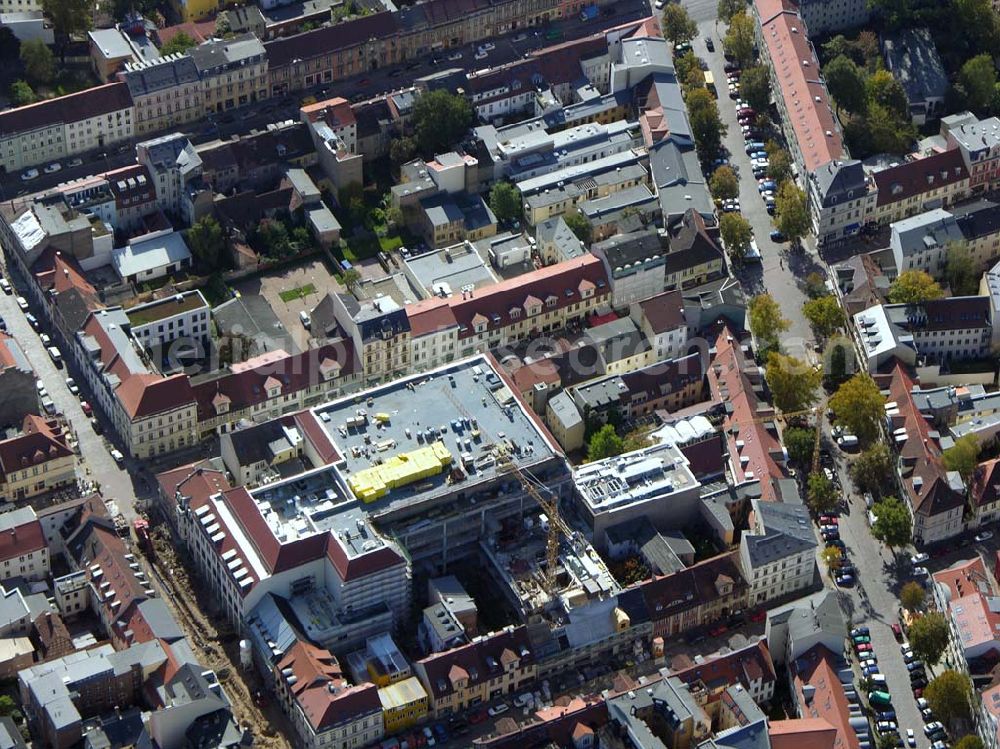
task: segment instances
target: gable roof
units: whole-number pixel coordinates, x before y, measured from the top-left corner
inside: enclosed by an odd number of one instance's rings
[[[473,642],[443,652],[430,655],[417,663],[415,667],[432,699],[441,699],[456,691],[455,682],[466,678],[470,685],[488,682],[504,672],[503,663],[518,659],[522,669],[533,657],[527,629],[521,626],[507,629],[478,638]]]
[[[737,559],[738,551],[721,554],[671,574],[655,578],[641,586],[650,617],[654,620],[662,620],[708,603],[724,595],[732,595],[747,587],[747,583],[739,567]],[[733,583],[733,589],[730,593],[720,594],[717,587],[723,583]]]
[[[540,300],[554,299],[555,310],[581,302],[583,291],[592,291],[594,299],[609,293],[609,287],[604,264],[595,255],[588,255],[558,263],[479,289],[465,297],[454,295],[444,300],[435,298],[408,305],[405,309],[410,321],[411,335],[414,337],[458,324],[460,339],[476,336],[474,319],[477,315],[485,317],[488,331],[529,320],[525,312],[525,302],[531,297]],[[518,317],[511,317],[511,309],[518,309]],[[541,312],[550,311],[549,307],[543,306]]]
[[[27,414],[22,423],[22,433],[12,438],[0,441],[0,471],[5,475],[34,466],[38,466],[49,461],[72,456],[73,452],[69,448],[61,428],[56,420],[47,420],[39,416]]]
[[[907,200],[912,197],[966,180],[969,176],[960,149],[945,150],[923,158],[903,162],[896,166],[874,172],[872,176],[878,191],[875,205],[882,206]]]

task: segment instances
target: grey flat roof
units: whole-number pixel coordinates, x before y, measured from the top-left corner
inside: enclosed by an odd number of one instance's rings
[[[444,428],[444,433],[430,439],[431,443],[440,440],[458,463],[462,452],[469,451],[477,461],[490,445],[503,438],[518,444],[523,452],[511,456],[515,465],[525,468],[544,462],[557,454],[535,421],[484,356],[479,354],[431,372],[412,376],[340,399],[314,409],[344,460],[344,475],[348,476],[372,466],[372,457],[377,456],[382,460],[423,447],[428,441],[417,441],[417,432]],[[391,492],[385,496],[363,506],[370,514],[399,502],[405,505],[454,491],[454,487],[446,483],[447,471]],[[497,474],[496,465],[484,462],[476,466],[462,486],[467,491],[476,484],[493,479]],[[361,404],[370,416],[366,428],[341,429]],[[479,441],[472,439],[470,427],[462,423],[462,419],[475,420],[481,433]],[[376,413],[388,414],[390,420],[379,429],[375,428],[373,418]],[[394,447],[378,454],[370,445],[394,441]]]
[[[171,232],[171,234],[140,241],[112,251],[112,259],[117,272],[124,278],[182,262],[191,258],[191,254],[180,232]]]
[[[405,259],[404,266],[418,285],[432,294],[437,289],[445,289],[447,293],[460,293],[463,287],[471,286],[477,289],[497,283],[498,279],[490,267],[471,244],[465,243],[455,246]]]

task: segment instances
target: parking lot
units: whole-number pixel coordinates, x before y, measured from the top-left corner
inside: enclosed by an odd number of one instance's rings
[[[309,331],[304,328],[299,315],[301,311],[309,312],[329,293],[344,293],[345,289],[330,272],[326,263],[319,257],[295,266],[290,267],[249,280],[236,283],[233,288],[241,294],[251,296],[259,294],[265,298],[283,326],[289,333],[300,350],[307,350],[310,336],[314,333],[322,336],[322,331]],[[300,294],[292,296],[296,289]]]

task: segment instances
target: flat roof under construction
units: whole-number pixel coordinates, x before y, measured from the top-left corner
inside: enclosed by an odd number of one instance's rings
[[[344,460],[340,471],[355,498],[369,512],[449,493],[468,485],[492,479],[497,472],[491,449],[499,442],[507,442],[514,464],[525,469],[554,457],[557,450],[498,373],[489,357],[478,355],[428,373],[411,376],[317,407],[315,411]],[[459,466],[465,475],[453,475]]]

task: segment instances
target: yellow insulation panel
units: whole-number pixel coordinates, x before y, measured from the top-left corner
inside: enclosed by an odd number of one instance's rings
[[[386,495],[391,490],[440,473],[453,461],[452,455],[442,442],[438,441],[431,445],[393,456],[380,465],[360,470],[348,478],[348,483],[355,496],[365,502],[372,502]]]

